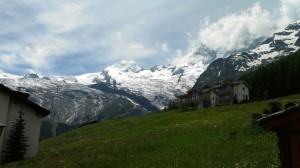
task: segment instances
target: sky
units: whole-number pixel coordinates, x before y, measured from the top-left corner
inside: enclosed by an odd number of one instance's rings
[[[291,23],[300,19],[300,0],[249,0],[245,1],[237,0],[184,0],[125,0],[91,0],[87,1],[77,0],[53,0],[49,1],[41,0],[0,0],[0,71],[19,75],[36,72],[42,75],[78,75],[86,73],[100,72],[106,67],[123,60],[133,60],[146,69],[154,66],[168,63],[173,59],[195,50],[201,43],[214,50],[234,50],[246,47],[257,38],[269,36],[276,31],[282,29]]]

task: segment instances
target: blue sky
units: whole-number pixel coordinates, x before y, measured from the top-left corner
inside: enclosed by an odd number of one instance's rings
[[[53,0],[49,1],[39,0],[0,0],[0,69],[6,73],[23,74],[34,71],[44,75],[77,75],[85,73],[102,71],[105,67],[123,60],[133,60],[145,68],[166,63],[174,58],[191,51],[202,43],[213,49],[233,50],[243,48],[259,37],[267,37],[275,31],[283,28],[289,23],[300,19],[300,3],[295,0],[266,0],[256,1],[252,0],[246,1],[228,0],[224,1],[218,0],[185,0],[154,0],[150,1],[142,0],[115,0],[111,1],[103,0],[84,1],[80,0]]]

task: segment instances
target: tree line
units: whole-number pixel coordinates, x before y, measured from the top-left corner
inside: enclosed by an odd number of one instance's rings
[[[292,94],[300,93],[300,52],[297,52],[288,56],[287,56],[265,66],[261,66],[256,70],[240,77],[239,80],[243,80],[247,82],[251,86],[250,93],[251,100],[259,100],[277,97],[284,96]]]

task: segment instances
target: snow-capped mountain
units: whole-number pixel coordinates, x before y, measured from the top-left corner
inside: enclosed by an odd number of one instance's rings
[[[169,104],[169,100],[174,98],[174,94],[179,94],[184,92],[191,88],[199,76],[213,59],[217,57],[217,53],[202,46],[197,50],[189,54],[179,57],[174,58],[169,64],[157,66],[150,69],[144,69],[138,65],[133,61],[122,61],[106,68],[102,72],[96,73],[85,74],[77,76],[40,76],[34,73],[27,74],[23,76],[19,76],[5,73],[0,73],[0,82],[9,87],[16,89],[21,86],[25,91],[31,94],[30,99],[40,105],[48,109],[52,112],[50,117],[54,120],[65,123],[81,123],[94,118],[102,119],[103,118],[112,118],[127,115],[134,115],[147,113],[153,111],[157,111],[158,107],[162,109]]]
[[[25,91],[31,94],[31,99],[35,102],[50,110],[52,112],[51,116],[54,120],[66,123],[80,123],[93,119],[112,118],[127,115],[133,115],[142,114],[157,110],[157,107],[162,108],[168,105],[170,99],[174,99],[176,95],[184,93],[195,85],[195,87],[200,87],[204,84],[214,84],[220,80],[229,79],[235,79],[242,74],[252,70],[263,64],[268,63],[281,57],[299,50],[300,46],[299,36],[300,22],[295,22],[287,27],[284,31],[279,32],[258,45],[259,39],[246,51],[229,51],[223,52],[211,50],[203,45],[188,54],[179,56],[174,58],[167,64],[155,66],[149,69],[144,69],[133,61],[122,61],[106,68],[102,72],[85,74],[77,76],[49,76],[43,77],[36,74],[28,74],[22,76],[0,73],[0,82],[12,88],[24,87]]]
[[[92,119],[113,118],[126,115],[138,115],[158,110],[163,108],[169,104],[169,100],[174,99],[176,94],[182,94],[192,87],[199,76],[214,59],[221,56],[227,55],[229,52],[222,53],[215,51],[209,49],[202,44],[198,49],[188,54],[176,57],[168,64],[156,66],[149,69],[144,69],[133,61],[122,61],[106,68],[102,72],[96,73],[85,74],[77,76],[40,76],[34,73],[27,74],[22,76],[0,73],[0,82],[14,89],[19,87],[23,87],[25,92],[31,93],[30,99],[40,105],[48,109],[52,112],[50,117],[56,121],[73,124],[85,122]]]
[[[175,57],[167,64],[155,66],[149,69],[144,69],[133,61],[122,61],[106,68],[100,73],[94,73],[81,75],[75,77],[76,82],[87,85],[95,84],[99,82],[105,83],[111,87],[122,89],[127,89],[150,100],[151,102],[161,109],[168,105],[170,100],[174,99],[176,95],[185,93],[188,90],[194,85],[197,79],[206,69],[209,64],[217,58],[222,57],[226,57],[232,54],[238,53],[238,51],[217,51],[209,49],[204,44],[199,47],[186,54]],[[252,46],[257,46],[262,40],[258,39]]]
[[[126,115],[136,115],[158,110],[157,106],[162,109],[169,104],[169,99],[174,99],[175,95],[183,93],[192,87],[198,77],[214,59],[221,54],[211,50],[202,45],[197,50],[186,55],[174,58],[169,64],[156,66],[150,69],[144,69],[133,61],[122,61],[106,68],[102,72],[96,73],[85,74],[77,76],[40,76],[35,73],[30,73],[23,76],[19,76],[5,73],[0,73],[0,82],[9,87],[16,89],[21,86],[24,91],[31,94],[30,99],[40,105],[48,109],[52,112],[50,117],[55,121],[72,124],[85,122],[92,119],[113,118]]]
[[[226,58],[221,58],[217,59],[210,64],[207,68],[200,76],[194,86],[195,88],[200,89],[206,84],[213,85],[223,80],[235,80],[242,75],[246,73],[254,70],[258,67],[279,59],[292,53],[299,51],[300,45],[300,20],[289,25],[282,31],[275,33],[255,48],[247,51],[232,55]]]
[[[210,50],[204,46],[202,46],[195,51],[189,54],[175,58],[168,64],[156,66],[149,69],[144,69],[138,65],[133,61],[122,61],[106,68],[100,73],[85,74],[75,77],[76,82],[87,85],[95,84],[101,82],[108,84],[109,86],[121,89],[127,89],[137,94],[145,97],[157,106],[162,108],[169,104],[169,100],[174,98],[176,94],[180,94],[185,92],[192,87],[196,80],[209,64],[212,61],[217,57],[217,52]]]
[[[78,124],[89,121],[89,120],[114,118],[123,116],[138,115],[147,113],[159,110],[154,106],[152,105],[150,101],[143,97],[134,94],[129,91],[119,91],[118,89],[110,88],[110,92],[108,92],[101,87],[96,88],[91,86],[81,84],[76,82],[73,77],[41,77],[36,74],[27,74],[23,76],[12,75],[5,73],[0,73],[0,83],[1,83],[15,90],[20,89],[24,92],[30,93],[30,100],[51,111],[50,118],[54,121],[71,124]],[[103,86],[107,85],[98,81],[98,85],[102,84]]]

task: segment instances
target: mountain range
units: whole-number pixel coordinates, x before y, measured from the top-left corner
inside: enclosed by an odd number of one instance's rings
[[[242,75],[248,72],[254,71],[256,69],[260,66],[262,66],[279,59],[290,54],[298,51],[300,47],[300,20],[289,25],[283,30],[275,33],[264,41],[258,46],[253,49],[235,54],[230,56],[226,58],[219,58],[213,61],[207,68],[200,76],[194,86],[194,88],[199,89],[205,85],[212,85],[223,80],[235,80]]]
[[[50,119],[59,122],[70,124],[81,124],[89,121],[113,118],[124,116],[139,115],[156,111],[162,109],[168,105],[170,100],[174,99],[176,95],[183,94],[193,87],[198,89],[207,84],[212,85],[222,80],[234,80],[243,74],[254,70],[260,66],[271,62],[289,54],[298,51],[300,47],[300,20],[287,26],[284,31],[279,31],[264,41],[257,39],[252,45],[247,48],[236,51],[227,51],[211,50],[202,44],[195,50],[185,55],[179,56],[174,58],[167,64],[155,66],[149,69],[144,69],[133,61],[122,61],[106,68],[102,72],[85,74],[77,76],[43,76],[33,73],[22,76],[10,74],[3,72],[0,73],[0,82],[9,87],[16,90],[18,89],[31,94],[30,99],[40,105],[51,111]]]

